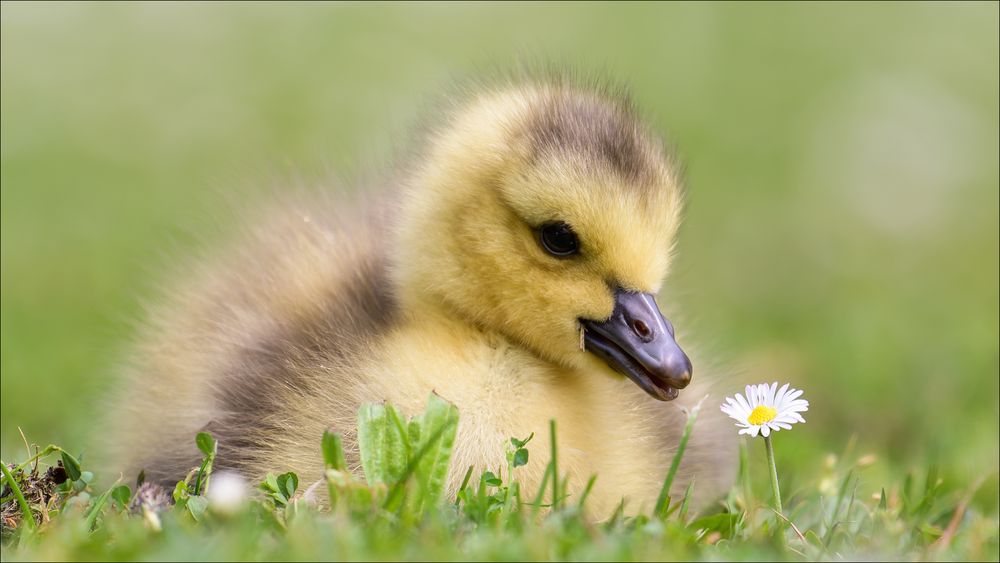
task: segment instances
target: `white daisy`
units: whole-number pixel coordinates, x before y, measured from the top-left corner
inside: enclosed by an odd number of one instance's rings
[[[770,384],[746,385],[746,397],[738,393],[734,398],[726,397],[726,404],[721,406],[721,410],[736,421],[740,434],[746,434],[755,437],[760,434],[766,438],[773,431],[792,429],[790,425],[805,421],[800,413],[808,410],[808,401],[799,398],[804,391],[793,389],[786,383],[779,390],[776,382]]]

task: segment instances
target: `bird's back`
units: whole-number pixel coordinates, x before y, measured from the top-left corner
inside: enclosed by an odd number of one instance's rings
[[[306,393],[321,377],[328,386],[331,378],[351,378],[351,367],[373,335],[393,324],[397,309],[390,291],[383,251],[385,211],[376,203],[361,204],[321,193],[287,193],[247,215],[247,226],[234,242],[206,255],[182,272],[175,287],[152,310],[129,362],[122,396],[116,401],[111,442],[118,468],[132,474],[144,469],[148,479],[166,484],[177,481],[200,460],[193,438],[198,431],[210,431],[219,441],[218,465],[235,469],[255,466],[255,456],[284,428],[287,395]]]

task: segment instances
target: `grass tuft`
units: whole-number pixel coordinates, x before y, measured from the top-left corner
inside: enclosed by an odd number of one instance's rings
[[[986,473],[971,487],[956,489],[944,481],[933,466],[896,484],[879,485],[866,497],[858,473],[873,462],[869,459],[824,466],[822,473],[793,487],[781,514],[755,501],[753,474],[759,487],[767,471],[762,465],[753,471],[744,447],[737,484],[713,509],[690,515],[695,482],[688,485],[681,501],[671,506],[669,493],[702,403],[692,409],[674,460],[663,482],[661,500],[650,514],[627,514],[625,499],[611,514],[588,516],[587,498],[599,476],[591,476],[574,503],[565,503],[570,486],[568,476],[560,476],[555,421],[550,424],[550,458],[538,490],[523,492],[517,470],[528,462],[531,437],[509,439],[506,471],[467,467],[455,499],[442,498],[458,420],[456,408],[433,394],[423,414],[407,420],[389,404],[365,405],[358,421],[364,476],[347,472],[341,436],[327,432],[318,448],[327,468],[324,480],[306,488],[295,473],[267,474],[235,512],[213,504],[224,494],[212,488],[226,479],[212,479],[217,442],[205,432],[195,438],[204,460],[169,492],[151,483],[137,483],[136,492],[117,482],[94,497],[93,475],[56,445],[46,448],[19,465],[3,464],[3,538],[5,559],[206,559],[210,560],[305,559],[565,560],[724,559],[820,560],[837,558],[948,559],[997,559],[998,551],[997,517],[980,510],[974,495],[987,481],[997,482],[997,472]],[[52,458],[56,461],[43,474],[39,466]],[[317,498],[325,483],[328,498]]]

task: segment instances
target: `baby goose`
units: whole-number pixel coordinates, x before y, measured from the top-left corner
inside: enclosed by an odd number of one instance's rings
[[[343,213],[343,201],[321,196],[294,196],[261,214],[241,243],[222,257],[203,263],[156,313],[136,354],[116,427],[124,469],[167,484],[178,481],[199,459],[192,436],[207,429],[220,441],[217,465],[258,480],[265,472],[295,470],[306,483],[321,478],[320,436],[329,427],[345,436],[351,466],[360,466],[353,433],[359,404],[386,400],[410,415],[419,412],[432,391],[459,407],[460,420],[448,484],[453,494],[466,468],[502,468],[508,438],[536,434],[530,463],[517,471],[524,487],[537,487],[547,462],[548,420],[557,419],[561,469],[570,473],[570,492],[577,492],[591,474],[599,476],[588,502],[594,515],[608,515],[624,496],[631,512],[651,509],[686,419],[678,403],[690,406],[706,393],[691,386],[692,366],[654,300],[666,273],[682,206],[677,169],[622,96],[552,80],[483,90],[458,106],[428,138],[421,157],[392,195],[396,206],[358,205]],[[695,479],[699,503],[717,496],[734,478],[735,437],[717,412],[704,409],[684,457],[673,495]]]

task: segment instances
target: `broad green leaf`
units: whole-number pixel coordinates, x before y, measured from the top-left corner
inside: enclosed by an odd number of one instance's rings
[[[392,407],[384,404],[370,403],[360,407],[358,418],[358,441],[362,464],[367,482],[371,485],[378,483],[393,484],[405,471],[407,462],[405,437],[399,424],[399,416]]]
[[[324,432],[322,440],[322,450],[325,464],[328,469],[334,469],[338,471],[346,471],[346,463],[341,436],[328,430]]]
[[[184,500],[188,498],[188,491],[186,483],[183,481],[179,481],[176,485],[173,491],[172,496],[175,503],[179,503]]]
[[[523,448],[520,448],[515,451],[513,461],[513,467],[518,467],[523,466],[527,464],[529,459],[529,454],[527,449]]]
[[[384,475],[382,468],[384,464],[382,460],[382,444],[385,440],[386,424],[385,408],[383,404],[373,403],[361,405],[358,415],[358,442],[363,471],[368,484],[372,485],[378,482],[383,482]]]
[[[268,473],[265,477],[265,481],[264,482],[270,490],[276,492],[281,491],[277,481],[277,477],[272,473]]]
[[[186,508],[193,518],[197,521],[203,516],[208,506],[208,501],[206,497],[200,496],[190,496],[186,504]]]
[[[131,498],[131,489],[126,485],[118,485],[112,489],[111,494],[112,499],[124,507],[127,507]]]
[[[411,448],[411,443],[409,439],[412,430],[408,424],[404,415],[400,414],[392,404],[386,404],[386,413],[390,427],[395,432],[390,432],[393,442],[399,444],[399,451],[400,455],[398,459],[394,457],[390,456],[390,474],[394,483],[402,479],[407,470],[407,466],[416,451]],[[419,427],[417,431],[419,435]]]
[[[216,441],[208,432],[199,432],[196,437],[196,442],[197,446],[202,453],[206,455],[210,455],[215,453]]]
[[[292,472],[288,472],[278,476],[276,480],[279,492],[283,495],[285,499],[291,499],[294,495],[295,492],[298,487],[298,478],[296,474]]]
[[[421,444],[422,416],[416,416],[410,420],[407,428],[408,432],[408,442],[410,445],[411,452],[419,451],[419,445]]]
[[[260,489],[272,496],[276,495],[281,500],[285,499],[281,487],[278,482],[277,477],[271,473],[267,473],[264,480],[260,485]]]
[[[413,452],[420,452],[421,456],[416,467],[416,475],[421,488],[425,508],[437,504],[443,491],[447,475],[458,426],[458,408],[431,392],[425,411],[419,418],[419,443],[413,447]]]
[[[76,481],[81,479],[82,474],[79,462],[71,455],[64,451],[60,451],[62,461],[68,477],[71,481]]]
[[[502,485],[502,480],[493,473],[487,470],[482,476],[482,481],[487,485],[497,487]]]

